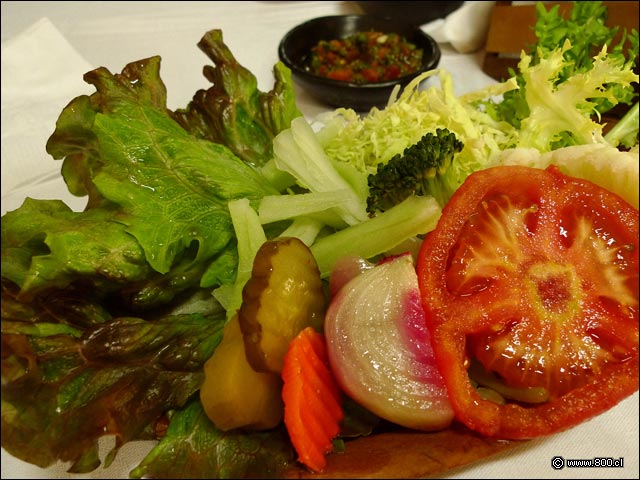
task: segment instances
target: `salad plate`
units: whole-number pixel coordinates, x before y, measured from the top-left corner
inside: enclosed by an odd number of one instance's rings
[[[299,468],[289,472],[292,478],[638,478],[638,396],[637,392],[612,409],[571,429],[548,437],[522,441],[497,443],[455,430],[439,433],[396,432],[364,438],[347,443],[346,452],[329,455],[327,470],[316,475]],[[345,13],[343,2],[182,2],[179,7],[163,2],[149,2],[153,7],[149,9],[146,2],[132,2],[131,15],[123,15],[103,2],[76,5],[79,20],[75,28],[62,14],[69,15],[64,6],[41,6],[43,15],[51,17],[71,44],[86,57],[97,51],[88,61],[95,66],[106,64],[113,72],[119,72],[125,64],[122,60],[131,61],[157,53],[163,53],[162,77],[167,78],[170,104],[181,104],[204,81],[199,78],[201,67],[207,61],[195,45],[204,32],[215,24],[223,29],[232,49],[257,77],[264,90],[271,88],[273,64],[277,61],[277,41],[293,26],[313,17]],[[2,214],[18,209],[26,198],[61,199],[75,211],[81,211],[87,202],[84,198],[71,195],[60,174],[60,163],[43,155],[43,162],[51,165],[36,175],[21,167],[18,159],[5,157],[3,145],[3,174],[11,175],[11,187],[2,189]],[[2,478],[127,478],[156,443],[141,441],[126,443],[108,468],[99,467],[91,473],[73,474],[67,472],[68,465],[57,464],[45,469],[23,462],[2,449]],[[458,55],[444,44],[440,67],[451,70],[457,89],[467,92],[493,82],[481,71],[475,55]],[[310,119],[327,110],[325,106],[297,90],[301,110]],[[566,461],[603,459],[604,467],[588,468]],[[100,458],[104,459],[113,445],[113,438],[105,438],[100,444]],[[55,128],[50,116],[45,123],[37,126],[46,138]],[[19,8],[16,2],[8,7],[3,3],[3,27],[7,13],[17,15]],[[250,40],[263,36],[264,44],[258,53]],[[3,112],[3,140],[12,128],[10,123],[5,124]],[[190,77],[183,89],[176,88],[183,77]],[[5,74],[3,75],[3,110],[5,106]],[[476,460],[464,455],[475,449]],[[8,34],[3,28],[3,47]],[[250,34],[245,33],[249,22],[252,26]],[[12,141],[21,142],[17,134]],[[615,460],[616,466],[606,466]]]

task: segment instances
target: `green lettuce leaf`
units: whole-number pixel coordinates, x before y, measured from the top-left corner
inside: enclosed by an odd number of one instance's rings
[[[126,65],[122,74],[113,75],[106,68],[99,68],[86,74],[84,79],[98,90],[91,97],[81,96],[72,101],[63,111],[47,144],[47,151],[57,159],[64,158],[63,175],[72,193],[89,193],[88,209],[105,205],[118,210],[117,221],[125,225],[143,248],[147,262],[158,272],[166,273],[194,243],[198,245],[194,261],[207,261],[222,251],[234,236],[227,206],[229,200],[243,197],[257,202],[263,195],[278,193],[255,169],[237,157],[226,146],[195,138],[172,119],[165,105],[165,91],[159,76],[160,57],[153,57]]]
[[[195,262],[190,251],[164,275],[149,267],[142,249],[134,237],[126,232],[126,227],[116,220],[117,212],[112,209],[96,208],[76,213],[59,200],[36,200],[27,198],[20,208],[6,214],[2,222],[2,276],[20,287],[19,298],[25,302],[33,301],[38,295],[56,290],[56,295],[63,295],[66,288],[81,283],[89,296],[100,302],[117,303],[120,309],[130,309],[137,312],[145,311],[171,303],[181,293],[197,289],[208,270],[208,282],[218,285],[223,281],[232,282],[235,276],[234,248],[226,250],[211,262]]]
[[[82,213],[73,211],[60,200],[36,200],[27,198],[19,209],[7,213],[3,216],[1,228],[2,250],[2,277],[11,280],[20,287],[22,300],[27,301],[45,289],[63,289],[79,279],[102,291],[114,290],[119,286],[145,278],[153,271],[145,260],[144,253],[134,238],[125,232],[125,228],[114,220],[115,211],[107,209],[92,209]]]
[[[2,327],[3,352],[2,423],[2,447],[16,457],[45,468],[57,461],[72,462],[68,472],[81,473],[92,471],[99,465],[97,442],[101,436],[115,436],[115,447],[107,457],[107,464],[125,442],[141,439],[151,439],[155,424],[167,411],[182,407],[197,392],[203,379],[203,365],[220,342],[225,317],[223,312],[212,317],[195,314],[175,315],[150,321],[134,317],[119,317],[85,329],[69,325],[26,322],[3,318]],[[3,304],[13,302],[7,291],[3,289]]]
[[[281,62],[276,63],[273,70],[275,81],[273,89],[267,93],[258,90],[256,77],[248,70],[239,64],[228,47],[224,44],[222,31],[217,29],[206,33],[198,44],[199,48],[212,60],[215,66],[205,66],[204,75],[214,85],[208,89],[197,91],[186,108],[176,110],[172,115],[185,129],[198,137],[228,146],[238,157],[255,166],[262,166],[272,158],[272,140],[281,131],[289,127],[292,119],[301,116],[296,104],[290,70]]]
[[[140,439],[155,439],[155,425],[196,397],[203,378],[203,365],[218,345],[227,315],[212,295],[212,288],[235,282],[238,258],[237,246],[228,206],[233,199],[247,199],[256,206],[262,197],[279,193],[252,164],[238,157],[230,147],[184,130],[166,107],[166,90],[159,74],[159,56],[130,63],[117,75],[102,67],[87,73],[84,80],[96,87],[96,93],[74,98],[61,113],[46,148],[55,159],[62,159],[62,174],[71,194],[88,197],[86,210],[76,213],[61,201],[26,199],[21,207],[2,216],[2,445],[11,455],[44,468],[58,461],[71,462],[69,472],[86,473],[99,466],[98,441],[103,436],[115,436],[116,445],[104,461],[108,466],[124,443]],[[271,138],[299,113],[295,107],[290,73],[279,65],[275,90],[264,95],[239,78],[238,89],[219,93],[234,106],[237,131],[231,145],[239,151],[258,151],[270,157]],[[250,467],[254,443],[237,433],[232,444],[251,450],[233,472],[241,472],[246,459],[248,476],[263,470]],[[189,453],[195,468],[207,469],[206,451],[194,450]],[[190,450],[189,432],[173,427],[171,438]],[[231,455],[220,470],[227,472],[234,461]],[[256,125],[268,132],[263,136],[253,135]],[[231,110],[221,109],[214,113],[226,116]],[[267,463],[281,455],[270,452]],[[271,435],[259,442],[272,445]],[[285,444],[286,436],[281,433],[277,440]],[[213,102],[213,90],[206,97]]]
[[[130,474],[131,478],[279,478],[278,474],[295,461],[293,450],[284,427],[262,432],[247,433],[237,430],[225,432],[216,429],[205,413],[199,401],[193,401],[184,408],[174,413],[165,437]]]

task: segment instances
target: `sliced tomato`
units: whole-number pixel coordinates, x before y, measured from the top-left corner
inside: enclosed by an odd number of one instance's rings
[[[566,176],[553,166],[545,170],[516,166],[502,166],[479,171],[469,177],[444,208],[436,229],[423,241],[417,266],[421,295],[433,337],[434,351],[458,420],[485,435],[506,438],[531,438],[567,429],[610,408],[638,389],[638,210],[614,194],[590,182]],[[481,366],[509,389],[545,389],[548,395],[541,403],[526,403],[519,399],[500,404],[482,398],[467,370],[472,363]]]

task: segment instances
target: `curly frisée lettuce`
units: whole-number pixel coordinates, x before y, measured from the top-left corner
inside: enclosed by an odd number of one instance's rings
[[[595,55],[606,46],[608,58],[634,71],[638,56],[638,32],[635,28],[629,31],[618,26],[607,26],[608,7],[600,1],[572,1],[572,8],[563,15],[558,4],[547,7],[544,2],[537,2],[536,7],[537,20],[534,29],[536,40],[534,45],[529,46],[530,64],[535,65],[547,57],[560,46],[567,44],[572,46],[563,52],[566,61],[556,73],[552,81],[558,86],[576,75],[586,73],[592,69]],[[526,99],[526,89],[521,72],[511,72],[511,74],[522,88],[508,92],[500,103],[494,105],[496,117],[505,119],[514,126],[519,127],[521,119],[528,115],[528,103]],[[607,91],[607,95],[590,99],[595,117],[601,117],[617,104],[631,105],[637,96],[637,90],[627,85],[611,82],[602,89]],[[615,97],[615,102],[610,102],[611,97]]]
[[[638,75],[633,72],[631,65],[622,66],[617,58],[608,56],[606,46],[594,58],[592,68],[588,71],[575,74],[556,86],[554,81],[567,63],[563,54],[572,47],[568,40],[561,49],[554,50],[541,60],[538,65],[530,66],[531,57],[525,54],[520,61],[519,68],[525,82],[525,96],[529,109],[529,114],[521,120],[519,146],[536,148],[541,151],[549,151],[559,147],[575,144],[601,143],[605,142],[602,132],[603,125],[593,120],[598,99],[604,99],[614,106],[618,101],[612,88],[606,88],[610,84],[615,84],[625,87],[631,87],[632,82],[638,82]]]

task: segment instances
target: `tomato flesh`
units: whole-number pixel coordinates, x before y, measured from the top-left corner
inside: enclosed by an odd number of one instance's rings
[[[459,420],[487,435],[514,438],[527,438],[566,429],[607,409],[638,389],[638,211],[619,197],[591,183],[564,175],[554,167],[543,170],[517,166],[491,168],[471,175],[446,206],[436,229],[425,239],[418,259],[418,273],[425,311],[434,337],[434,349]],[[517,388],[542,387],[548,391],[550,400],[535,406],[511,402],[500,406],[479,398],[466,369],[473,358],[508,386]]]

